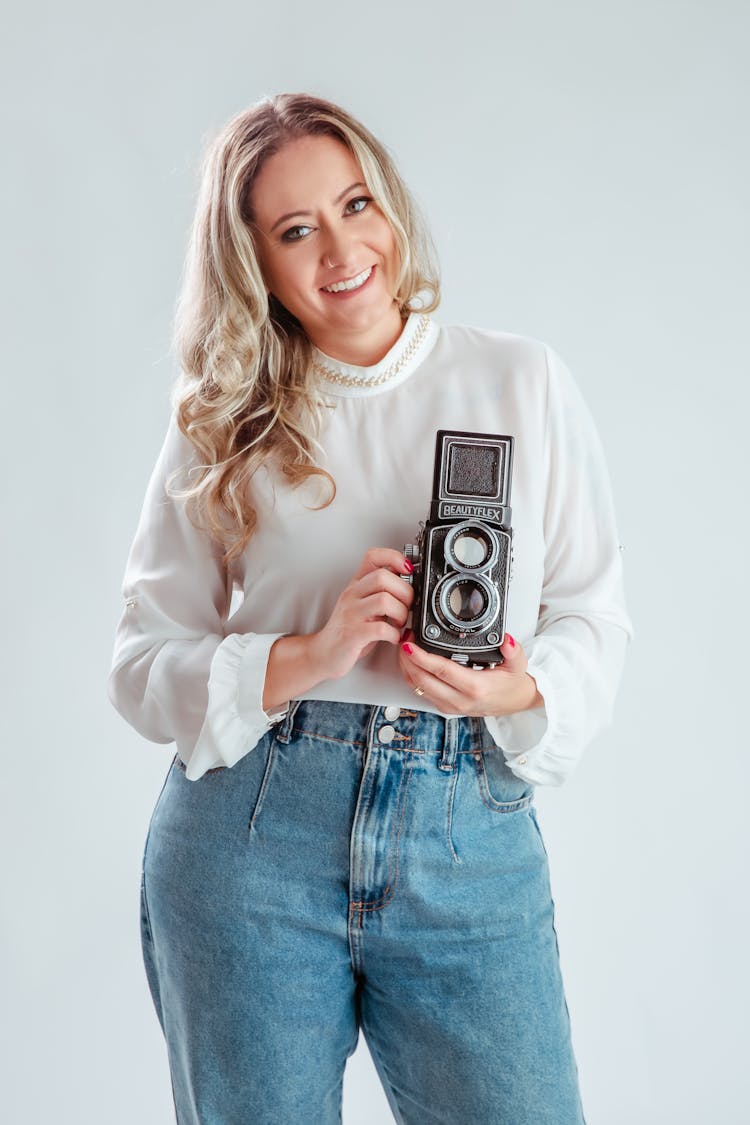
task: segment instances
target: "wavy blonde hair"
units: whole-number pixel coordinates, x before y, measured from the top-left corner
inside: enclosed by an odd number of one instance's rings
[[[250,193],[264,161],[292,140],[307,135],[330,135],[345,144],[358,162],[368,189],[393,230],[400,257],[396,299],[403,318],[416,309],[432,312],[440,302],[439,278],[432,241],[415,203],[384,146],[358,121],[335,104],[307,94],[283,94],[265,98],[232,118],[209,145],[203,157],[198,195],[174,321],[173,345],[181,367],[171,402],[180,428],[203,460],[190,471],[198,476],[192,487],[166,491],[187,501],[222,548],[226,566],[240,555],[257,527],[257,515],[246,486],[256,469],[271,457],[294,488],[313,474],[327,477],[332,494],[319,508],[331,504],[337,490],[332,475],[314,462],[323,411],[311,365],[312,344],[297,319],[265,287],[256,251]]]

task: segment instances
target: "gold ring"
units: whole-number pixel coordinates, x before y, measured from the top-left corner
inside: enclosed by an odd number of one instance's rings
[[[414,688],[414,692],[419,696],[420,696],[424,695],[424,691],[421,687],[417,686],[415,687]]]

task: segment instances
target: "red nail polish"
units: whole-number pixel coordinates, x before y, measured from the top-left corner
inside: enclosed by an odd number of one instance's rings
[[[413,565],[409,559],[404,559],[404,565],[408,573],[412,573],[414,569]]]
[[[512,635],[508,634],[507,635],[507,639],[512,647],[515,647],[516,642],[515,641]]]
[[[403,643],[402,646],[403,650],[407,652],[407,654],[412,654],[413,652],[412,646],[407,643]]]

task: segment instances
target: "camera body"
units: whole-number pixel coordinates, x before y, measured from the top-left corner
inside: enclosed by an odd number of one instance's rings
[[[413,585],[412,627],[417,645],[474,668],[492,667],[504,661],[499,649],[504,637],[508,590],[512,569],[512,537],[510,496],[514,440],[512,436],[439,429],[436,438],[433,491],[428,521],[421,523],[416,543],[404,546],[404,553],[414,566],[413,574],[403,577]]]

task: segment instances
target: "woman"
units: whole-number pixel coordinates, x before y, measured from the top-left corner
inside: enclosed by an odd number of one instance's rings
[[[175,329],[181,372],[167,435],[151,478],[126,570],[109,690],[116,709],[147,739],[177,746],[147,832],[141,886],[142,953],[166,1043],[179,1125],[275,1125],[340,1122],[343,1070],[362,1029],[396,1120],[415,1125],[437,1122],[573,1125],[584,1120],[559,962],[547,858],[533,806],[535,786],[561,784],[594,734],[609,722],[631,626],[623,600],[620,557],[606,468],[594,424],[567,369],[551,348],[522,336],[435,324],[439,288],[428,237],[386,150],[341,108],[308,96],[286,95],[264,100],[230,121],[208,151]],[[439,428],[513,436],[513,563],[501,664],[469,668],[414,643],[408,624],[414,593],[403,549],[429,514],[436,432]]]

